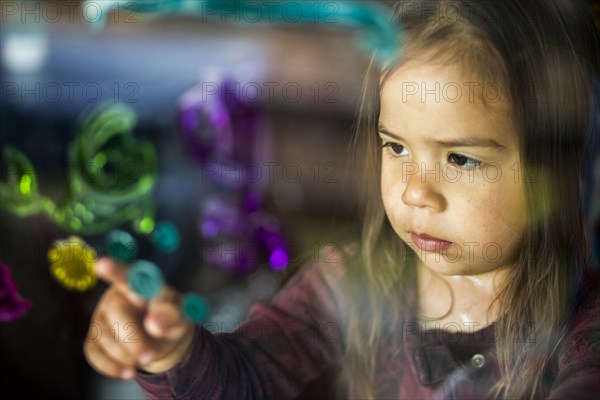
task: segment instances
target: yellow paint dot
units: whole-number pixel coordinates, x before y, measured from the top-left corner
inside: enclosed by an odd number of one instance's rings
[[[94,220],[94,214],[88,211],[86,211],[85,214],[83,214],[82,218],[85,223],[88,224],[92,223]]]
[[[146,233],[151,233],[154,228],[155,222],[154,224],[154,220],[150,217],[145,217],[140,221],[139,226],[139,228],[141,232]]]
[[[48,253],[48,257],[51,261],[57,259],[58,253],[58,252],[56,248],[51,248]]]
[[[22,194],[25,195],[30,195],[31,193],[31,186],[32,180],[30,176],[28,175],[23,175],[21,178],[19,188]]]
[[[80,220],[77,218],[73,218],[70,222],[69,226],[70,225],[72,229],[76,230],[80,229],[82,225]]]
[[[96,167],[100,169],[106,164],[107,159],[106,155],[102,152],[99,152],[94,158],[94,162]]]
[[[95,286],[97,279],[94,270],[94,264],[97,254],[95,249],[80,238],[72,235],[69,239],[55,241],[48,252],[48,256],[50,263],[50,271],[54,278],[66,288],[72,290],[83,292]]]
[[[83,215],[86,211],[85,205],[81,203],[77,203],[74,208],[75,213],[79,215]]]
[[[140,190],[146,191],[150,189],[151,189],[154,184],[154,180],[153,176],[146,175],[140,179],[139,184]]]

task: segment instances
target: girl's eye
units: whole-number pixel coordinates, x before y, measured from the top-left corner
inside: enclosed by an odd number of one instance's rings
[[[448,158],[448,161],[464,169],[472,169],[476,168],[481,165],[481,162],[472,158],[467,157],[456,153],[451,153]]]
[[[407,151],[407,149],[403,146],[397,143],[389,142],[387,142],[383,144],[383,148],[389,148],[390,150],[395,156],[406,155]]]

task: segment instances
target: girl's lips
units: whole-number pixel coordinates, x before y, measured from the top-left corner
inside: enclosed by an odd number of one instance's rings
[[[452,245],[452,242],[447,241],[424,234],[417,234],[413,232],[410,232],[413,243],[420,249],[424,251],[436,252],[440,252],[448,248]]]

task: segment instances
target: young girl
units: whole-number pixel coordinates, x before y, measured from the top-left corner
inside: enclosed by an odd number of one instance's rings
[[[354,143],[364,164],[365,216],[361,239],[345,246],[336,263],[307,264],[288,282],[270,304],[252,306],[248,321],[235,332],[215,335],[185,322],[177,308],[178,292],[167,287],[158,299],[145,303],[127,287],[124,268],[105,258],[97,263],[98,275],[112,284],[97,306],[85,352],[92,367],[109,376],[127,379],[135,377],[150,399],[217,399],[314,398],[315,387],[330,398],[597,398],[600,390],[600,302],[596,277],[590,271],[581,214],[581,161],[591,120],[599,111],[592,108],[591,84],[598,67],[596,33],[583,1],[445,1],[399,2],[394,16],[404,31],[405,40],[399,44],[398,59],[380,68],[373,64],[366,80]],[[108,329],[115,321],[135,323],[137,343],[116,343],[109,338],[94,339],[96,328]]]

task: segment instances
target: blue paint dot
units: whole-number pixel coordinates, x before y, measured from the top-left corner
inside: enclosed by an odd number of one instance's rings
[[[180,240],[180,235],[176,227],[172,224],[168,222],[159,222],[156,226],[155,230],[152,234],[151,239],[157,248],[162,251],[166,252],[170,252],[174,251],[179,247],[181,239]]]
[[[204,297],[198,294],[194,293],[186,293],[182,299],[181,308],[183,313],[185,317],[195,324],[200,324],[204,322],[207,318],[209,314],[209,308],[208,303]]]
[[[131,289],[141,297],[145,299],[149,299],[158,295],[164,283],[163,275],[160,269],[153,263],[143,260],[139,260],[132,264],[132,265],[128,275],[128,282]]]
[[[127,232],[120,230],[113,230],[108,234],[107,241],[107,246],[109,254],[117,261],[122,262],[130,262],[137,256],[137,244],[134,238]]]

